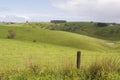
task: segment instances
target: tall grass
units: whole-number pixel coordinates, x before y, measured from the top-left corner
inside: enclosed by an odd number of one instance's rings
[[[75,68],[71,63],[64,64],[58,67],[56,67],[50,68],[48,65],[46,69],[42,69],[41,67],[36,64],[30,63],[25,70],[12,70],[0,73],[0,80],[119,80],[120,78],[120,59],[110,58],[111,59],[106,58],[101,61],[98,61],[98,60],[92,64],[87,68],[81,68],[80,70]]]
[[[110,58],[105,58],[101,61],[97,61],[94,63],[89,67],[87,77],[91,80],[107,80],[107,78],[108,78],[110,74],[115,74],[113,73],[120,74],[119,69],[120,71],[120,59]]]

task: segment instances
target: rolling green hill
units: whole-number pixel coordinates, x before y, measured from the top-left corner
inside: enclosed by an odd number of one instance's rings
[[[109,53],[109,55],[112,54],[108,52],[116,52],[113,50],[109,50],[113,48],[105,43],[107,42],[107,41],[90,37],[73,33],[66,32],[60,31],[55,31],[51,30],[43,29],[39,27],[24,26],[26,25],[24,24],[16,24],[4,25],[4,24],[0,26],[0,32],[3,34],[0,34],[0,44],[1,50],[0,50],[2,61],[4,61],[4,60],[8,61],[4,63],[7,63],[10,58],[13,61],[9,61],[15,64],[16,63],[18,62],[23,63],[25,59],[27,59],[32,56],[34,59],[39,61],[39,59],[43,61],[47,58],[44,57],[47,57],[49,62],[49,59],[53,59],[53,61],[56,61],[56,59],[58,60],[61,55],[66,55],[69,57],[71,57],[71,55],[75,56],[77,51],[79,50],[83,52],[83,55],[85,55],[86,62],[92,55],[94,55],[92,56],[107,54]],[[13,39],[9,39],[7,38],[8,34],[8,30],[13,30],[15,34],[15,38]],[[86,57],[88,57],[89,55],[89,58],[87,59]],[[6,56],[8,59],[6,60]],[[49,56],[49,57],[47,56],[48,54]],[[53,56],[54,58],[54,59],[52,58]],[[4,65],[3,62],[2,65]],[[15,63],[14,62],[15,59]],[[22,59],[24,60],[21,60]]]
[[[87,75],[87,74],[83,72],[79,72],[79,70],[76,70],[76,53],[79,49],[82,53],[81,62],[81,67],[87,69],[85,70],[89,72],[88,67],[97,60],[101,61],[104,58],[111,58],[111,57],[116,59],[119,58],[120,54],[120,49],[119,51],[120,45],[120,41],[109,41],[100,39],[93,37],[89,37],[94,35],[92,34],[97,30],[95,26],[91,28],[92,27],[85,27],[86,31],[84,32],[80,32],[79,34],[75,34],[79,32],[80,31],[76,32],[60,30],[65,26],[60,26],[66,24],[61,24],[41,23],[33,23],[7,24],[3,23],[5,24],[0,24],[0,66],[1,64],[0,71],[0,79],[7,80],[38,80],[36,79],[44,80],[48,79],[53,80],[59,79],[60,80],[67,76],[68,79],[65,80],[77,79],[86,78],[86,76],[80,77],[80,75]],[[13,39],[9,39],[8,36],[11,33],[7,32],[10,30],[11,30],[13,31],[15,36]],[[92,26],[91,23],[85,23],[85,25]],[[50,26],[54,26],[57,25],[56,29],[54,29]],[[117,77],[119,77],[118,73],[116,73]],[[104,29],[106,28],[110,29],[109,27],[105,27]],[[77,76],[73,76],[74,73]],[[88,30],[92,31],[94,32],[88,32],[90,31]],[[72,78],[71,76],[67,75],[72,75]],[[71,24],[70,22],[71,26],[73,23]],[[61,28],[61,29],[57,29],[59,28]]]
[[[14,25],[14,27],[10,26],[0,26],[0,32],[3,34],[0,34],[0,38],[5,39],[7,39],[8,31],[8,30],[12,30],[14,31],[16,36],[15,37],[14,39],[17,40],[24,41],[28,41],[33,42],[33,41],[45,43],[57,45],[66,46],[79,49],[91,50],[96,51],[96,50],[99,51],[103,50],[108,47],[106,46],[108,45],[106,45],[104,40],[100,40],[100,39],[93,38],[86,36],[81,35],[67,32],[57,31],[48,30],[39,28],[39,27],[34,28],[21,26],[17,27],[19,26],[15,27]]]
[[[53,30],[64,31],[75,33],[89,36],[97,38],[99,38],[103,39],[116,41],[117,39],[119,42],[120,38],[120,24],[112,23],[108,23],[92,22],[68,22],[66,23],[57,24],[49,23],[26,23],[23,25],[34,27],[41,27],[41,28]],[[97,24],[107,24],[103,26]]]

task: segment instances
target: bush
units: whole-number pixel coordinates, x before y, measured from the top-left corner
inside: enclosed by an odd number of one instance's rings
[[[13,39],[15,36],[15,32],[12,30],[8,30],[8,39]]]
[[[33,40],[33,42],[38,42],[35,40]]]

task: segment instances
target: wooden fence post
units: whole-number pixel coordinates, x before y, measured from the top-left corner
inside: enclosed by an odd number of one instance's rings
[[[76,63],[77,65],[77,69],[80,69],[81,64],[80,66],[81,62],[81,52],[79,50],[77,53],[77,59]]]

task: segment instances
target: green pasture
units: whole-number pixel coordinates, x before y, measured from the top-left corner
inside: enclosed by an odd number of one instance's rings
[[[32,26],[30,26],[31,22],[30,24],[26,23],[22,23],[20,24],[0,24],[0,71],[2,72],[12,70],[26,70],[29,65],[32,64],[40,66],[42,70],[49,68],[51,69],[55,69],[60,70],[58,69],[62,68],[67,65],[72,65],[74,69],[75,67],[76,69],[76,55],[77,51],[81,51],[82,55],[81,60],[81,66],[82,68],[86,68],[90,66],[93,63],[97,61],[99,61],[105,58],[120,58],[120,41],[115,41],[105,40],[99,39],[95,37],[91,37],[87,35],[83,35],[74,33],[61,31],[55,30],[51,30],[44,28]],[[8,34],[8,30],[13,30],[15,34],[15,37],[12,39],[8,39],[7,37],[9,33]],[[42,23],[39,25],[43,25],[50,26],[54,24],[49,23]]]

